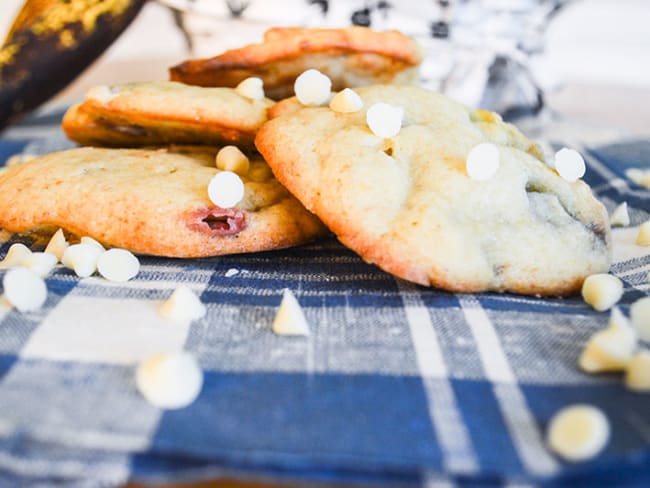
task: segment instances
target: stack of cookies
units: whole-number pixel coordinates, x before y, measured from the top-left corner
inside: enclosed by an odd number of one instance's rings
[[[66,114],[62,125],[68,137],[85,147],[48,155],[14,167],[0,175],[0,227],[16,232],[57,227],[140,253],[174,257],[196,257],[276,249],[308,242],[326,234],[328,229],[364,259],[397,276],[424,285],[464,292],[487,290],[546,295],[575,293],[587,275],[608,270],[611,248],[607,213],[580,178],[580,170],[549,167],[539,147],[493,112],[471,110],[439,94],[413,85],[420,55],[415,42],[398,32],[376,32],[355,26],[347,29],[270,29],[262,43],[227,52],[210,59],[188,61],[171,69],[172,81],[95,88]]]

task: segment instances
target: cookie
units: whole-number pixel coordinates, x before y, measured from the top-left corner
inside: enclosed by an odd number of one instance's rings
[[[62,127],[68,137],[79,144],[114,147],[133,147],[172,144],[191,144],[212,145],[234,144],[251,147],[256,132],[267,119],[266,111],[273,103],[270,99],[254,100],[239,95],[233,88],[203,88],[190,86],[179,83],[162,81],[129,84],[118,86],[98,86],[88,92],[83,102],[70,108],[63,118]]]
[[[368,261],[405,280],[458,292],[507,291],[524,294],[565,295],[576,293],[587,275],[607,271],[610,263],[610,233],[606,210],[583,181],[567,182],[543,161],[542,151],[512,125],[503,122],[498,115],[485,111],[473,111],[437,93],[419,87],[375,86],[356,89],[365,107],[354,113],[337,113],[326,107],[299,107],[288,100],[286,109],[262,128],[256,138],[256,146],[268,162],[277,178],[310,210],[319,216],[341,241]],[[367,127],[366,110],[379,101],[404,108],[403,124],[396,136],[379,138]],[[465,164],[470,151],[484,141],[495,144],[500,161],[496,174],[483,182],[469,177]]]
[[[270,29],[265,33],[263,42],[227,51],[213,58],[190,60],[169,69],[171,79],[194,85],[234,87],[249,76],[263,79],[266,96],[279,100],[293,95],[293,84],[299,74],[312,67],[331,77],[333,90],[379,83],[411,83],[417,79],[417,67],[422,60],[417,42],[397,31],[378,32],[364,27],[352,27],[341,29],[284,27]]]
[[[20,233],[48,226],[60,227],[80,236],[90,236],[106,245],[124,248],[139,253],[172,257],[199,257],[277,249],[307,242],[327,233],[325,227],[279,184],[263,160],[252,160],[247,176],[241,177],[245,185],[244,199],[232,208],[221,208],[212,203],[208,196],[208,184],[219,171],[215,165],[215,152],[179,149],[170,150],[114,149],[85,147],[49,154],[10,168],[0,175],[0,228]]]

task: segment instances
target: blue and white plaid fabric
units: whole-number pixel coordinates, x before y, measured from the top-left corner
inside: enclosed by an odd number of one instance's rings
[[[625,390],[619,375],[587,376],[577,369],[577,358],[588,336],[607,325],[608,314],[595,312],[579,298],[542,299],[504,294],[459,295],[402,282],[366,263],[332,239],[317,244],[275,252],[207,259],[181,260],[142,257],[141,273],[127,284],[114,284],[95,277],[81,279],[60,267],[46,280],[50,296],[42,310],[23,314],[6,308],[0,311],[0,486],[111,486],[132,479],[153,482],[229,477],[292,481],[299,485],[372,483],[385,486],[595,485],[646,486],[650,483],[650,396]],[[584,153],[589,168],[586,177],[610,211],[620,202],[628,201],[633,226],[650,218],[650,192],[625,178],[628,167],[650,167],[650,143],[592,131],[585,146],[575,130],[557,129],[544,134],[552,146],[570,145]],[[164,412],[148,404],[135,389],[134,364],[153,352],[184,349],[194,352],[205,372],[205,383],[199,399],[186,409]],[[544,438],[548,420],[558,409],[573,403],[589,403],[604,409],[614,429],[607,450],[591,463],[567,465],[547,451]],[[0,140],[0,162],[15,153],[40,153],[70,146],[57,127],[62,111],[53,109],[8,130]],[[617,230],[613,272],[625,282],[622,310],[648,293],[649,251],[633,245],[634,229]],[[207,316],[193,323],[171,324],[157,317],[156,306],[181,282],[195,290],[207,306]],[[284,287],[295,292],[313,329],[310,338],[276,337],[270,327]],[[2,231],[0,257],[18,238]]]

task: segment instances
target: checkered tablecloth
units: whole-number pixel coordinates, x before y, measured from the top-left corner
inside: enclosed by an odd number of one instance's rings
[[[618,375],[587,376],[577,369],[577,357],[588,336],[607,324],[608,314],[595,312],[579,298],[543,299],[505,294],[460,295],[420,287],[392,278],[332,240],[279,252],[190,260],[141,257],[142,270],[134,280],[119,285],[94,277],[80,279],[61,266],[47,279],[48,299],[42,310],[23,314],[7,309],[0,309],[0,486],[112,486],[133,479],[153,482],[234,477],[324,485],[445,486],[566,484],[573,486],[600,484],[647,486],[650,482],[650,396],[627,391]],[[551,146],[569,145],[583,152],[588,165],[586,178],[609,209],[627,200],[633,226],[650,218],[650,192],[625,178],[626,167],[650,167],[650,141],[593,131],[581,141],[578,131],[559,127],[541,134]],[[134,364],[151,353],[183,349],[194,352],[206,374],[199,400],[183,410],[162,411],[148,404],[134,387]],[[594,404],[605,411],[613,426],[610,444],[594,462],[569,466],[549,453],[543,441],[548,420],[561,407],[578,402]],[[61,111],[54,108],[8,130],[0,139],[0,162],[15,153],[41,153],[70,146],[58,129]],[[633,245],[634,229],[616,231],[615,262],[611,271],[624,280],[623,312],[635,300],[649,293],[649,251]],[[170,323],[158,317],[156,307],[182,282],[196,291],[207,306],[207,316],[193,323]],[[275,337],[270,327],[284,287],[294,290],[312,327],[310,338]],[[2,231],[0,257],[21,238]]]

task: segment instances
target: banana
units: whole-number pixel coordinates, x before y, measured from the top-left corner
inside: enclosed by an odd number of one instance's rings
[[[65,87],[104,51],[123,31],[138,14],[146,0],[26,0],[0,50],[0,130],[21,115],[30,111]]]

